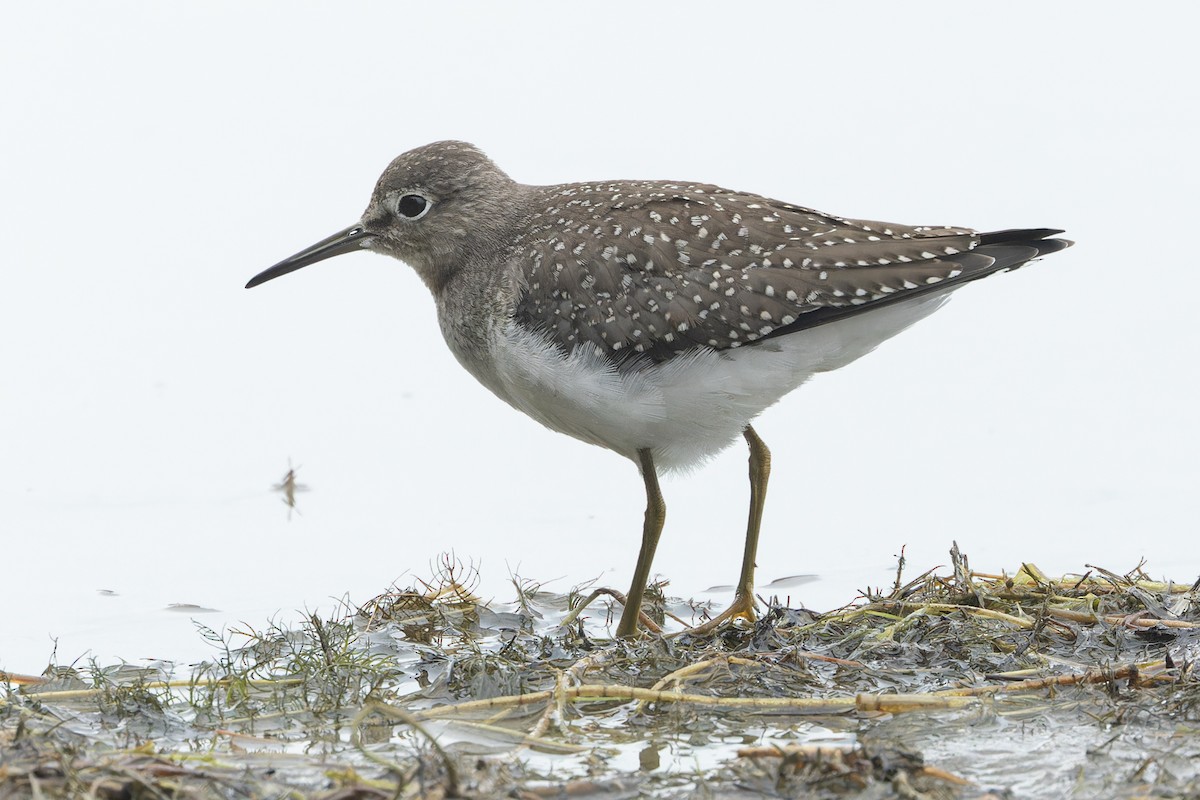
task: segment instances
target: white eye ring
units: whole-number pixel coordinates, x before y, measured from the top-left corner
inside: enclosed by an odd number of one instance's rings
[[[409,220],[417,220],[423,217],[431,208],[432,204],[427,198],[419,194],[413,193],[403,194],[397,201],[396,208],[398,214],[402,217]]]

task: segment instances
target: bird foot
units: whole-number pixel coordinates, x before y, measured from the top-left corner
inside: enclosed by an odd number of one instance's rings
[[[738,591],[732,604],[726,609],[715,617],[700,625],[688,628],[674,635],[690,635],[694,636],[711,634],[726,624],[736,619],[742,619],[752,624],[756,621],[755,602],[751,593]]]

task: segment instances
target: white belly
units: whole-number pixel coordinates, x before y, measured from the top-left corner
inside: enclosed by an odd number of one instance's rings
[[[844,366],[941,306],[948,293],[889,306],[805,331],[723,351],[700,348],[662,363],[615,368],[592,346],[580,346],[567,355],[541,335],[511,324],[490,336],[492,380],[483,380],[498,396],[551,429],[612,450],[635,460],[638,449],[650,448],[659,470],[685,469],[700,464],[732,443],[755,417],[814,374]]]

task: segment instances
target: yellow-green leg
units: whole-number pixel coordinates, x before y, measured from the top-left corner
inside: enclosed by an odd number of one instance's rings
[[[666,508],[660,489],[650,449],[638,450],[639,464],[646,489],[647,503],[644,520],[643,538],[631,587],[628,594],[616,635],[621,638],[635,636],[641,605],[650,574],[651,566],[664,523]]]
[[[730,607],[708,622],[687,631],[692,634],[703,634],[711,632],[730,619],[740,617],[753,621],[755,617],[754,582],[755,561],[771,463],[770,451],[750,425],[742,432],[749,446],[750,508],[741,570],[734,600]]]

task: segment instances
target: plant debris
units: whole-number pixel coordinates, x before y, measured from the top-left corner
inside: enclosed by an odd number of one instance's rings
[[[626,642],[607,638],[619,593],[578,588],[562,596],[515,579],[515,602],[487,605],[474,595],[474,571],[446,556],[430,580],[385,593],[332,619],[312,615],[300,626],[216,631],[197,625],[218,653],[212,660],[186,670],[132,666],[49,667],[42,676],[0,675],[0,798],[445,798],[780,797],[784,798],[1193,797],[1200,795],[1200,686],[1194,665],[1200,649],[1200,585],[1154,582],[1139,567],[1124,575],[1091,566],[1082,574],[1050,578],[1028,563],[1011,575],[974,572],[955,546],[948,576],[931,571],[905,581],[902,562],[888,591],[867,590],[848,607],[823,614],[765,599],[759,620],[700,637],[686,633],[707,616],[704,606],[650,591],[645,608],[654,632]]]

